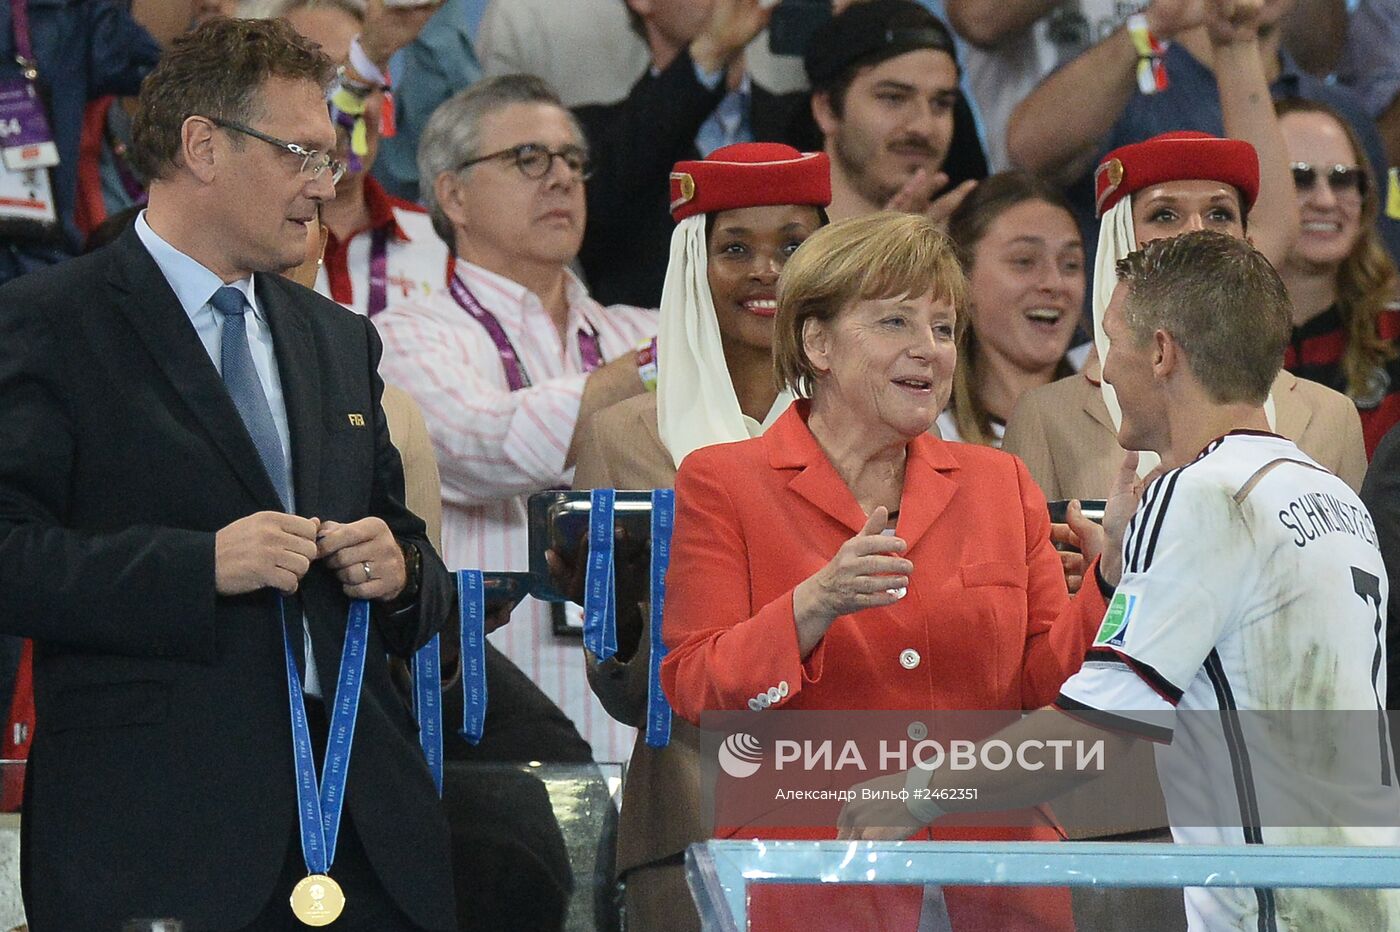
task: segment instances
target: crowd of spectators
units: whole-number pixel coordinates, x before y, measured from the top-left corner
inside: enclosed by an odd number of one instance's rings
[[[959,315],[952,399],[934,428],[944,439],[999,448],[1005,438],[1050,499],[1106,497],[1113,465],[1065,463],[1089,448],[1117,450],[1112,396],[1101,398],[1096,322],[1113,287],[1113,263],[1148,239],[1203,227],[1246,237],[1277,267],[1294,305],[1292,341],[1268,408],[1279,429],[1353,485],[1400,414],[1400,3],[1397,0],[832,0],[830,10],[760,0],[10,0],[0,5],[0,80],[38,91],[44,127],[22,126],[25,144],[52,144],[36,158],[10,146],[0,169],[0,283],[99,247],[132,224],[146,202],[146,178],[129,154],[135,95],[173,38],[213,16],[283,17],[343,67],[329,102],[346,171],[320,209],[321,261],[313,289],[370,318],[385,344],[379,372],[420,407],[441,473],[442,555],[448,569],[526,570],[526,499],[574,483],[576,462],[591,462],[579,487],[613,484],[598,450],[654,446],[664,468],[647,484],[670,485],[682,455],[776,419],[769,324],[758,341],[722,319],[734,309],[769,315],[779,273],[792,251],[827,222],[897,211],[921,218],[909,236],[938,229],[968,278],[967,322]],[[637,710],[605,709],[571,611],[528,599],[492,635],[493,694],[483,751],[459,747],[465,760],[626,761],[634,744]],[[738,432],[677,448],[654,394],[669,308],[721,316],[718,349],[758,362],[717,395]],[[721,212],[788,211],[675,233],[706,164],[749,166],[822,156],[822,196],[723,201]],[[23,757],[36,724],[23,641],[0,638],[0,711],[7,711],[4,757]],[[1193,133],[1249,143],[1228,154],[1163,146],[1161,133]],[[681,696],[698,710],[703,653],[672,662]],[[703,302],[678,269],[705,279]]]

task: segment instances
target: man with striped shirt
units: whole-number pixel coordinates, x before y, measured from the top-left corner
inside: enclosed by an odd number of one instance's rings
[[[1175,840],[1195,844],[1400,844],[1400,804],[1384,722],[1386,577],[1371,518],[1351,489],[1284,438],[1269,432],[1263,406],[1290,334],[1289,300],[1273,268],[1245,242],[1210,231],[1153,242],[1118,264],[1120,282],[1104,318],[1114,346],[1103,367],[1124,408],[1119,441],[1126,449],[1158,451],[1167,470],[1146,487],[1128,525],[1121,554],[1104,558],[1098,574],[1110,607],[1082,669],[1065,683],[1053,707],[1068,715],[1036,715],[996,736],[1007,743],[1059,739],[1123,743],[1135,736],[1158,742],[1158,764]],[[1400,928],[1400,903],[1394,891],[1187,888],[1190,929]],[[947,811],[1006,807],[1052,797],[1094,773],[1066,771],[1029,778],[1013,769],[935,775],[931,786],[979,787],[976,804],[909,802],[909,821],[922,824]],[[855,838],[905,835],[891,811],[848,809],[843,818]],[[1127,469],[1104,522],[1120,521],[1135,503]],[[927,772],[914,768],[909,786],[930,786]],[[1348,716],[1303,716],[1301,712],[1341,712]],[[1340,801],[1345,815],[1329,818]]]
[[[438,457],[443,489],[443,556],[449,567],[520,571],[528,569],[527,497],[532,493],[571,484],[576,427],[596,411],[643,391],[634,349],[656,334],[655,311],[597,304],[568,267],[578,252],[584,230],[588,152],[579,126],[551,88],[535,77],[516,75],[484,80],[442,104],[428,123],[419,146],[420,177],[433,225],[456,257],[449,281],[426,297],[392,305],[374,319],[384,341],[383,378],[406,389],[422,408]],[[624,761],[633,741],[632,730],[614,721],[590,693],[577,638],[554,634],[548,605],[528,598],[491,640],[571,718],[599,761]],[[493,701],[492,716],[509,713]]]

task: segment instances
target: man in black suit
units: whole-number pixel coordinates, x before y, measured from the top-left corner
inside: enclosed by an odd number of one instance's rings
[[[153,180],[146,213],[115,243],[83,258],[17,280],[0,291],[0,621],[4,632],[34,638],[37,726],[26,790],[22,840],[25,904],[34,932],[114,929],[131,916],[174,916],[189,929],[300,929],[287,904],[292,886],[308,874],[299,827],[289,695],[304,700],[319,770],[327,707],[336,694],[350,598],[371,600],[362,687],[337,848],[330,871],[348,901],[337,930],[452,929],[453,911],[446,827],[410,716],[391,689],[385,653],[408,655],[440,628],[453,609],[452,580],[402,499],[402,470],[380,407],[379,340],[369,322],[274,274],[302,261],[306,222],[333,192],[335,135],[323,97],[334,70],[329,60],[280,21],[215,20],[175,42],[143,87],[134,146]]]

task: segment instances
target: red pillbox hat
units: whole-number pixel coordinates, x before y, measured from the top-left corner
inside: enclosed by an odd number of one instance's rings
[[[1254,147],[1247,142],[1217,137],[1205,133],[1181,131],[1161,134],[1145,141],[1121,147],[1107,154],[1095,171],[1096,216],[1100,217],[1126,196],[1153,185],[1180,180],[1209,180],[1231,185],[1238,189],[1246,212],[1254,205],[1259,189],[1259,161]]]
[[[771,143],[741,143],[717,149],[704,160],[677,162],[670,176],[670,211],[677,222],[695,215],[737,208],[776,205],[810,205],[824,208],[831,202],[830,159],[823,153],[803,153],[787,145]]]

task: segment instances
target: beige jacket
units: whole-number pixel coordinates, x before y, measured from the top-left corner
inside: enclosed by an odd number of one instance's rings
[[[401,456],[405,481],[405,503],[412,512],[424,520],[427,526],[427,537],[440,550],[442,508],[439,472],[432,445],[423,416],[417,405],[407,393],[397,387],[386,384],[382,402],[392,441]]]
[[[702,810],[698,729],[674,715],[670,745],[661,751],[647,746],[640,730],[629,764],[624,789],[616,856],[618,873],[683,852],[687,845],[710,837],[711,820]],[[632,397],[595,414],[583,427],[574,483],[574,489],[610,488],[633,489],[673,488],[676,470],[659,436],[655,393]],[[650,642],[645,626],[637,653],[626,664],[613,659],[600,664],[585,651],[590,686],[609,713],[623,723],[645,728]],[[680,904],[692,914],[692,905]]]
[[[1021,458],[1049,501],[1073,498],[1101,499],[1107,496],[1124,455],[1098,385],[1079,373],[1026,393],[1017,405],[1007,427],[1002,449]],[[1367,465],[1360,418],[1351,400],[1336,391],[1281,370],[1273,385],[1278,433],[1296,442],[1302,450],[1359,491]]]

